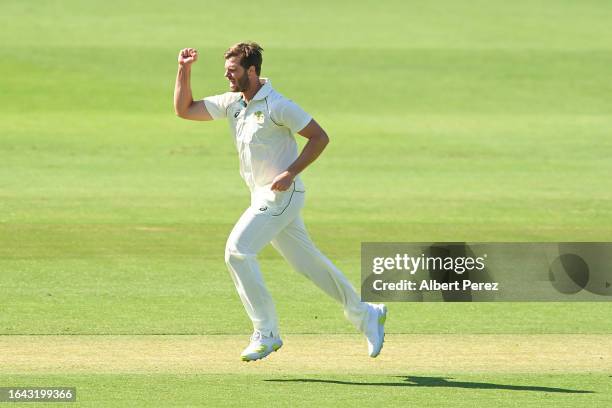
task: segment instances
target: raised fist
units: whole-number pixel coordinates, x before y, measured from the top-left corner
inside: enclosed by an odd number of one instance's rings
[[[178,61],[179,65],[187,66],[192,64],[193,63],[197,60],[198,54],[197,50],[193,48],[185,48],[180,51],[178,57]]]

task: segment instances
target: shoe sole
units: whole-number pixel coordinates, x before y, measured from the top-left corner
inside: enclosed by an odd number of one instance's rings
[[[280,344],[276,344],[272,345],[272,351],[269,352],[263,355],[258,356],[254,358],[249,358],[249,356],[241,356],[241,361],[248,362],[260,360],[266,357],[272,353],[277,351],[282,347],[282,343]]]

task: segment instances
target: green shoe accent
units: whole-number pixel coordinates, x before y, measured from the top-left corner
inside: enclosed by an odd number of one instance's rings
[[[280,349],[281,346],[277,344],[273,344],[272,348],[274,352],[275,352]]]
[[[256,352],[261,353],[265,352],[267,347],[265,345],[261,345],[260,348],[257,349]]]
[[[248,362],[251,360],[247,357],[249,356],[241,356],[241,360],[247,362]]]

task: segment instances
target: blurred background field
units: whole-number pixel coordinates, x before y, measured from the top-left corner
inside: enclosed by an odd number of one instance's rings
[[[271,78],[275,87],[313,113],[333,139],[324,156],[304,174],[309,194],[304,215],[314,240],[357,284],[360,241],[604,241],[612,238],[612,84],[610,76],[612,33],[607,24],[612,11],[604,2],[437,2],[414,4],[401,2],[315,3],[267,2],[256,8],[246,3],[194,2],[175,7],[163,2],[4,1],[1,7],[0,112],[0,254],[2,305],[0,333],[178,333],[249,332],[222,258],[225,238],[249,199],[237,170],[237,158],[225,123],[183,122],[173,115],[172,98],[178,49],[192,45],[201,51],[192,79],[194,98],[227,91],[221,52],[243,38],[257,40],[265,47],[263,75]],[[400,332],[610,331],[608,304],[523,305],[397,305],[389,329]],[[271,249],[262,254],[262,265],[282,313],[284,330],[302,332],[351,331],[331,302],[286,266]],[[242,24],[246,12],[253,23]],[[214,318],[221,308],[225,319]]]

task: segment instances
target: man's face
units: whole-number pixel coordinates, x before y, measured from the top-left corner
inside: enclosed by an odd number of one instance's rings
[[[240,64],[240,57],[231,57],[225,61],[225,77],[229,80],[230,86],[230,90],[233,92],[243,92],[248,90],[250,84],[247,72]]]

